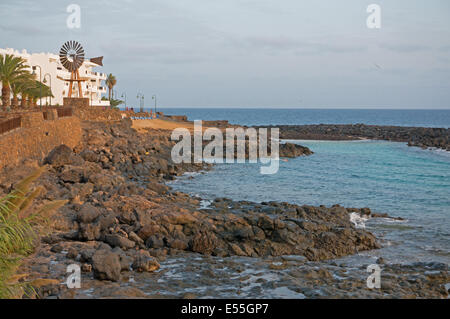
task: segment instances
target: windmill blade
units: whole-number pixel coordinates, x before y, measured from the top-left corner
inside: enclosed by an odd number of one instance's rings
[[[68,49],[67,46],[68,44],[66,43],[68,42],[64,43],[60,50],[60,52],[62,52],[66,53]]]
[[[69,40],[63,44],[60,50],[60,61],[63,66],[68,70],[72,72],[76,71],[77,69],[81,67],[85,59],[85,54],[84,50],[82,46],[79,42],[73,40]]]
[[[94,63],[100,66],[103,66],[103,56],[99,57],[92,58],[91,57],[90,62]]]

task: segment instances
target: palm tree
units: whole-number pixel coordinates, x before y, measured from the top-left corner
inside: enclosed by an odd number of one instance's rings
[[[34,80],[35,82],[34,77],[30,72],[26,71],[25,72],[16,78],[10,85],[13,96],[11,104],[12,108],[14,108],[18,107],[18,95],[21,94],[22,98],[21,106],[25,106],[24,101],[24,95],[26,95],[24,92],[29,88],[34,86],[35,85]]]
[[[10,84],[14,82],[14,80],[24,73],[28,67],[25,64],[25,60],[20,57],[16,57],[12,55],[6,54],[8,55],[0,55],[0,80],[2,83],[2,102],[4,110],[10,105],[10,99],[11,91]]]
[[[26,92],[29,99],[27,100],[32,103],[29,103],[29,106],[37,106],[37,100],[41,97],[47,97],[51,96],[54,97],[49,87],[46,85],[36,80],[34,80],[32,85]]]
[[[109,90],[108,94],[109,100],[110,102],[111,100],[111,94],[114,86],[116,85],[117,81],[115,76],[114,76],[110,73],[107,77],[105,81],[106,84]]]
[[[22,98],[21,107],[37,106],[37,100],[41,97],[50,97],[48,96],[54,97],[52,93],[50,88],[44,84],[36,80],[32,80],[24,85],[21,92]]]

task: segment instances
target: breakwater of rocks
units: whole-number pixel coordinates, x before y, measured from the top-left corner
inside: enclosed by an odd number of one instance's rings
[[[394,126],[383,126],[359,124],[349,125],[325,124],[320,124],[316,125],[287,125],[275,126],[280,128],[280,138],[285,139],[333,140],[351,140],[363,138],[372,139],[405,142],[410,146],[416,146],[424,148],[433,147],[450,151],[450,129],[441,128],[408,127]]]

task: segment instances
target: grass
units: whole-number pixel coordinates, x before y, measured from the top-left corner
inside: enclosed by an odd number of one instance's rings
[[[38,210],[32,209],[33,200],[45,190],[41,187],[30,190],[31,184],[45,171],[46,167],[41,167],[28,176],[17,184],[12,192],[4,197],[0,198],[0,299],[9,298],[19,298],[25,295],[32,293],[32,288],[25,282],[18,282],[15,274],[23,259],[34,251],[36,241],[39,237],[39,233],[36,226],[44,224],[50,212],[56,210],[68,202],[64,200],[50,202],[43,206]]]

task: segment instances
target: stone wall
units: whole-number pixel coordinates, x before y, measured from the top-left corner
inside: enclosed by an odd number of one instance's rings
[[[22,115],[22,127],[7,133],[0,135],[0,169],[10,165],[17,165],[25,159],[31,159],[42,160],[54,147],[64,144],[72,148],[76,146],[81,141],[82,133],[80,120],[76,116],[59,118],[53,114],[47,117],[49,120],[44,120],[43,112],[33,112]]]
[[[65,98],[64,97],[63,102],[64,107],[68,107],[77,108],[83,107],[85,108],[90,106],[90,100],[87,98]]]
[[[102,107],[95,106],[89,107],[73,108],[74,114],[76,116],[82,120],[87,121],[118,121],[122,119],[125,111],[121,111],[118,109],[113,109]]]

